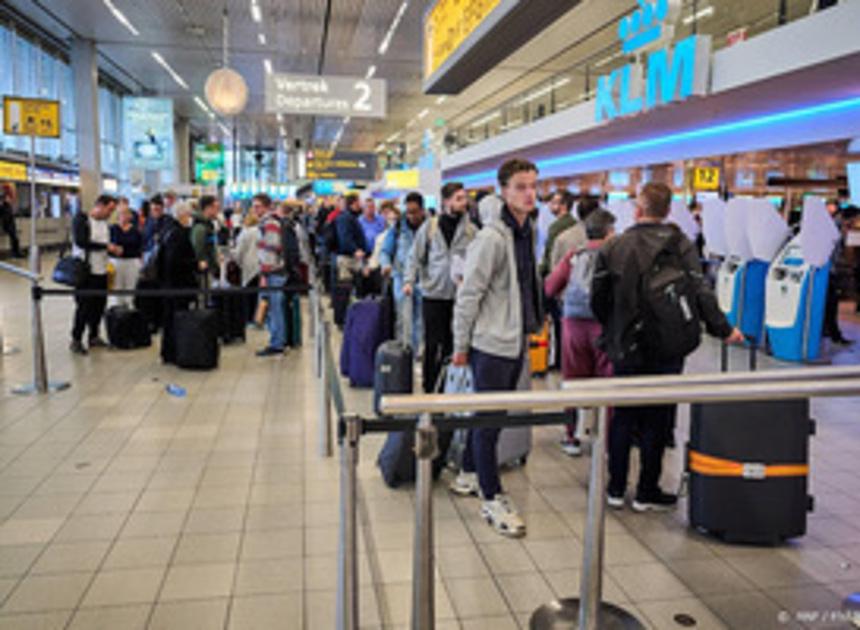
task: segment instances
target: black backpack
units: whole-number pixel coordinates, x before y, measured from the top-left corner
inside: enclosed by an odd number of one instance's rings
[[[281,219],[281,236],[282,256],[285,272],[289,280],[297,281],[299,276],[298,268],[301,261],[300,248],[296,230],[292,220],[288,218]]]
[[[666,361],[680,359],[692,353],[700,344],[702,332],[697,297],[697,286],[689,271],[685,267],[680,248],[682,237],[681,231],[676,231],[667,241],[641,273],[639,292],[641,309],[640,316],[639,338],[644,356],[649,360]]]

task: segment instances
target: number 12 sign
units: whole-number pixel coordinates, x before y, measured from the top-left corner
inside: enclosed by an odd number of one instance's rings
[[[266,112],[294,115],[311,115],[376,118],[385,118],[387,111],[387,83],[380,79],[366,79],[357,77],[275,74],[267,75],[265,92]]]

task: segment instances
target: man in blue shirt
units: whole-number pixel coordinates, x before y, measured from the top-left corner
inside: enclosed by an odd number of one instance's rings
[[[363,251],[369,253],[374,251],[377,237],[385,230],[387,226],[384,218],[380,215],[376,213],[376,205],[374,199],[370,198],[365,201],[362,214],[359,218],[359,223],[365,236],[366,246]]]

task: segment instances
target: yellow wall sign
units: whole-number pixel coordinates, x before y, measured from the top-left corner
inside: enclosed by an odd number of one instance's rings
[[[385,187],[390,190],[404,190],[418,188],[420,184],[420,171],[416,169],[408,170],[389,170],[385,171]]]
[[[720,169],[715,167],[696,167],[693,171],[693,187],[695,190],[710,191],[715,191],[719,189],[720,185]]]
[[[15,181],[24,182],[28,180],[28,173],[27,166],[24,164],[0,160],[0,181]]]
[[[4,133],[10,135],[31,135],[42,137],[59,138],[61,133],[60,122],[60,105],[59,101],[39,99],[30,99],[5,96],[3,109]]]
[[[433,75],[490,14],[500,4],[501,0],[438,0],[427,15],[424,24],[425,52],[425,79]]]

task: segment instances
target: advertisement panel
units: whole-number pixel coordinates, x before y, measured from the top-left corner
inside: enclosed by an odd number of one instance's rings
[[[173,168],[174,160],[174,126],[173,103],[170,99],[127,97],[123,99],[124,125],[124,140],[129,159],[129,167],[147,170],[165,170]]]
[[[195,178],[196,182],[209,184],[223,182],[225,179],[225,167],[224,148],[222,143],[214,143],[212,144],[199,144],[195,145]]]

